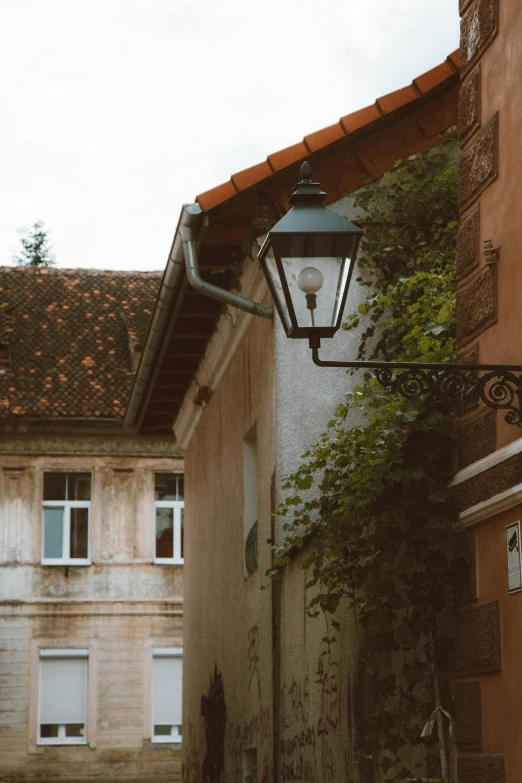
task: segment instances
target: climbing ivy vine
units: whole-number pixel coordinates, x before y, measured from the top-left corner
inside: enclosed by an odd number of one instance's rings
[[[360,648],[358,729],[352,779],[368,781],[447,778],[448,719],[442,710],[433,714],[432,733],[424,740],[420,733],[436,706],[451,711],[449,687],[451,611],[455,587],[454,544],[455,516],[448,499],[448,483],[452,475],[453,434],[450,414],[429,401],[409,401],[381,389],[369,374],[358,381],[339,407],[319,441],[307,451],[298,470],[284,481],[285,499],[279,511],[284,519],[285,542],[276,550],[274,576],[290,561],[292,548],[305,549],[304,566],[311,575],[310,613],[326,612],[334,629],[340,630],[334,613],[342,602],[352,607],[363,640]],[[450,361],[454,359],[455,243],[458,215],[456,192],[456,145],[451,140],[395,166],[384,178],[353,193],[365,232],[358,259],[359,282],[368,289],[366,298],[344,324],[346,329],[360,329],[359,358],[397,359],[411,361]]]

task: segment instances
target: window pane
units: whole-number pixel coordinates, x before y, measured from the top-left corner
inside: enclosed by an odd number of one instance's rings
[[[156,508],[156,558],[173,558],[173,539],[174,517],[174,512],[173,508]]]
[[[180,508],[180,519],[181,517],[180,526],[180,554],[181,558],[184,558],[184,508]]]
[[[46,472],[44,475],[44,487],[43,500],[66,500],[66,474],[55,472],[51,473]]]
[[[88,508],[70,508],[70,558],[88,558]]]
[[[46,507],[44,510],[44,558],[63,558],[63,519],[64,511],[63,507]]]
[[[155,500],[176,500],[177,498],[176,492],[177,478],[176,474],[160,473],[162,474],[155,474]]]
[[[178,474],[177,477],[177,499],[179,500],[183,500],[184,498],[184,475],[182,474]]]
[[[85,732],[84,731],[84,724],[67,724],[65,728],[66,728],[66,737],[83,737]]]
[[[43,738],[54,738],[58,737],[59,724],[42,724],[40,727],[40,736]]]
[[[157,736],[169,736],[170,738],[171,734],[172,727],[169,723],[168,725],[155,725],[154,728],[154,735]]]
[[[69,473],[67,476],[67,500],[90,500],[91,496],[91,477],[90,473]]]

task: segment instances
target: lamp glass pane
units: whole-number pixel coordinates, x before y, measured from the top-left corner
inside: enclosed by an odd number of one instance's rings
[[[278,311],[283,321],[284,326],[287,331],[291,328],[291,320],[287,304],[285,298],[277,265],[274,257],[272,248],[269,248],[268,252],[263,261],[265,267],[265,271],[268,275],[271,286],[271,291]]]
[[[334,327],[339,317],[344,288],[349,277],[350,265],[350,260],[339,257],[307,257],[287,258],[283,257],[282,261],[290,294],[294,308],[298,327]],[[321,272],[323,279],[323,283],[320,289],[316,293],[316,306],[313,311],[308,308],[306,293],[299,288],[297,280],[299,274],[303,269],[313,267]]]

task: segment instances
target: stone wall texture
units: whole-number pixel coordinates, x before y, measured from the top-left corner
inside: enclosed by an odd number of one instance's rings
[[[461,220],[457,235],[456,264],[457,275],[460,279],[465,276],[477,266],[479,262],[479,244],[480,212],[479,203]]]
[[[476,271],[457,291],[457,305],[456,324],[457,342],[461,344],[473,338],[497,321],[498,309],[497,265],[493,264],[482,267]]]
[[[461,63],[461,69],[462,75],[468,71],[485,51],[497,33],[498,11],[498,0],[474,0],[467,8],[461,20],[461,37],[460,41]]]
[[[459,135],[463,143],[478,128],[480,123],[480,65],[461,83],[459,96],[458,117],[458,125]]]
[[[458,470],[462,469],[493,452],[496,447],[496,413],[492,408],[483,407],[477,414],[461,419],[458,425]]]
[[[482,673],[500,671],[502,666],[500,606],[498,601],[487,603],[460,612],[458,617],[455,644],[456,669],[459,675],[474,675]]]
[[[493,755],[491,756],[483,756],[463,757],[459,758],[458,767],[459,783],[505,783],[506,779],[505,762],[505,756],[501,755]]]
[[[482,711],[481,684],[479,680],[457,683],[455,694],[455,729],[457,746],[460,751],[480,751],[482,747]]]
[[[462,511],[505,491],[522,482],[522,454],[518,454],[487,470],[452,488],[452,496],[459,510]]]
[[[474,138],[462,153],[459,162],[458,198],[461,209],[465,209],[497,177],[498,171],[498,115],[495,115]]]

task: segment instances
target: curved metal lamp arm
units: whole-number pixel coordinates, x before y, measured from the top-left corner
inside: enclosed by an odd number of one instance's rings
[[[468,365],[464,364],[362,361],[342,362],[323,360],[319,358],[317,345],[313,345],[313,337],[311,341],[312,357],[315,364],[322,367],[358,368],[374,370],[376,377],[380,384],[408,399],[416,399],[427,395],[444,404],[477,402],[480,398],[489,408],[506,411],[505,420],[510,424],[522,425],[522,366],[514,365]],[[485,374],[479,375],[482,370]]]

